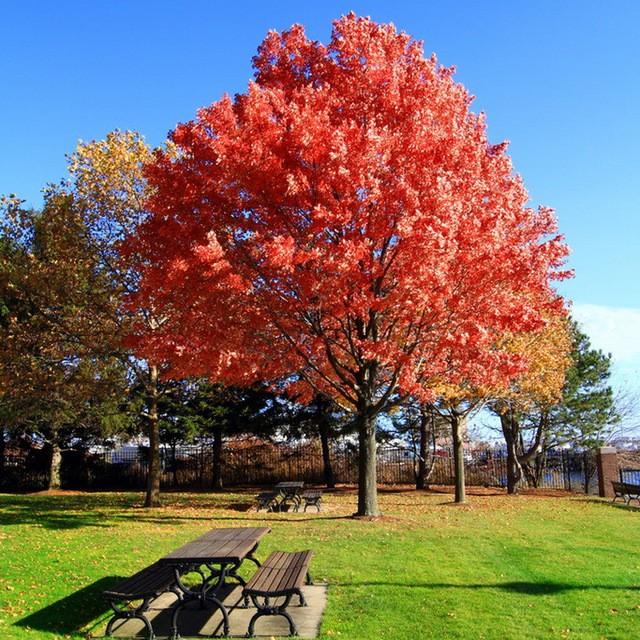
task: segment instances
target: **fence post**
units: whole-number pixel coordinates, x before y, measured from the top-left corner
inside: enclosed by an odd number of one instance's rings
[[[613,488],[611,482],[618,480],[618,470],[617,453],[615,447],[599,447],[597,454],[597,465],[598,471],[599,493],[599,497],[614,497]]]
[[[561,456],[562,464],[565,480],[565,490],[572,491],[571,482],[571,476],[570,461],[569,456],[567,451],[563,449],[561,452]]]

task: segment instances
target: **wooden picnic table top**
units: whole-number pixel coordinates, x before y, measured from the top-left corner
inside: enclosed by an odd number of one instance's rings
[[[165,564],[188,564],[205,563],[216,564],[239,563],[252,551],[264,535],[270,532],[270,527],[242,527],[238,528],[228,528],[212,529],[194,540],[182,546],[162,558],[158,561]]]
[[[304,487],[304,481],[286,481],[284,482],[280,482],[275,485],[275,489],[299,489]]]

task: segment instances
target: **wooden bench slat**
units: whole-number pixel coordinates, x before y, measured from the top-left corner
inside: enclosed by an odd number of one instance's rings
[[[304,552],[300,552],[297,557],[295,567],[296,573],[289,579],[292,579],[296,588],[301,587],[304,583],[309,565],[312,555],[312,551],[306,551]]]
[[[284,590],[302,587],[306,570],[300,564],[292,563],[285,571],[282,576],[279,587],[280,590]]]
[[[264,591],[269,591],[273,589],[278,576],[278,571],[270,567],[266,567],[260,574],[257,578],[255,582],[253,587],[257,590]]]
[[[266,567],[262,575],[262,580],[259,588],[266,591],[277,590],[280,573],[279,571],[286,561],[286,553],[277,551],[272,554],[262,566]],[[258,582],[260,578],[260,575],[258,575]]]

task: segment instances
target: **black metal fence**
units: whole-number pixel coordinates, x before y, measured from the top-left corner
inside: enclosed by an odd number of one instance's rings
[[[324,467],[319,442],[311,441],[286,444],[232,442],[226,445],[221,458],[221,473],[224,486],[267,485],[283,480],[302,480],[311,484],[324,482]],[[118,449],[94,451],[72,450],[63,452],[61,472],[62,487],[72,489],[143,489],[146,483],[148,468],[148,451],[142,447],[127,447]],[[535,473],[530,471],[522,480],[522,486],[596,493],[598,484],[595,456],[592,452],[557,450],[547,454]],[[205,490],[213,487],[214,451],[210,444],[161,449],[161,484],[166,489]],[[0,467],[0,490],[17,491],[39,490],[47,487],[49,478],[49,462],[46,450],[28,449],[5,456]],[[466,481],[470,486],[506,486],[506,454],[502,448],[483,447],[465,450]],[[378,450],[378,479],[381,484],[414,484],[418,465],[414,450],[405,447],[381,446]],[[336,483],[353,484],[357,482],[358,464],[357,449],[349,442],[334,445],[330,455]],[[435,485],[453,485],[454,469],[451,451],[441,447],[434,456],[428,483]]]

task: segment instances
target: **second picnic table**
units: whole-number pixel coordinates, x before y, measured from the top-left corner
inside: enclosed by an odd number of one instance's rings
[[[295,510],[299,508],[301,501],[301,492],[304,487],[304,481],[283,481],[285,482],[280,482],[275,485],[275,489],[282,495],[282,499],[281,506],[286,506],[289,502],[293,503]]]

